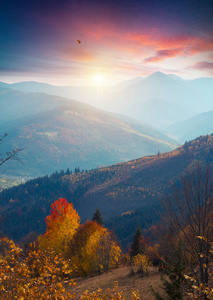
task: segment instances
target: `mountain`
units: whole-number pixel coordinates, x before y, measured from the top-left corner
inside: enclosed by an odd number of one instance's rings
[[[137,77],[127,80],[122,81],[119,83],[111,87],[113,92],[114,92],[127,87],[135,84],[140,82],[144,80],[144,77]]]
[[[173,79],[178,80],[184,81],[183,80],[181,77],[174,74],[168,74],[166,75]]]
[[[52,96],[42,93],[27,93],[18,91],[11,88],[0,88],[0,122],[1,130],[7,131],[8,125],[16,121],[16,126],[18,126],[18,120],[22,120],[24,118],[28,118],[39,113],[44,112],[62,105],[70,105],[70,100],[54,96]]]
[[[179,123],[174,124],[167,128],[169,134],[175,138],[181,143],[186,142],[184,141],[193,139],[198,136],[203,135],[209,134],[213,133],[213,111],[209,111],[209,112],[202,113],[197,115],[196,116]]]
[[[198,111],[201,113],[202,112],[206,112],[212,110],[213,110],[213,78],[199,78],[190,81],[187,83],[190,89],[191,89],[196,93],[198,98],[202,104],[202,111]]]
[[[123,81],[117,84],[110,86],[104,86],[100,87],[94,86],[56,86],[49,84],[30,81],[16,83],[9,85],[11,89],[12,88],[23,92],[32,93],[45,93],[50,95],[54,95],[64,97],[70,99],[74,99],[78,101],[82,101],[86,103],[94,105],[98,107],[102,107],[102,102],[105,97],[113,93],[114,93],[143,80],[142,77],[137,77],[132,79]]]
[[[213,93],[213,86],[210,81],[205,84],[208,86],[209,93],[203,98],[203,89],[201,85],[199,87],[199,93],[193,84],[189,85],[189,82],[185,82],[184,80],[178,80],[171,77],[160,72],[156,72],[139,82],[114,93],[105,98],[105,106],[104,108],[114,112],[119,112],[122,114],[130,116],[150,124],[158,128],[164,129],[171,124],[182,121],[204,111],[213,109],[212,97]]]
[[[163,197],[165,189],[169,187],[171,182],[177,182],[179,178],[180,174],[184,174],[187,169],[192,169],[199,160],[203,166],[207,163],[213,165],[213,135],[210,135],[197,138],[170,152],[156,155],[143,157],[139,159],[102,168],[94,169],[87,172],[78,172],[71,175],[69,171],[54,174],[29,181],[24,184],[5,190],[0,193],[0,202],[2,213],[4,219],[3,228],[7,235],[18,240],[27,234],[31,231],[43,232],[45,229],[44,219],[49,212],[49,207],[52,202],[60,197],[64,197],[73,203],[81,217],[82,221],[92,218],[93,213],[98,207],[102,214],[105,224],[113,229],[118,236],[120,240],[129,241],[139,223],[143,229],[153,225],[157,218],[157,210],[159,211],[159,201]]]
[[[96,92],[96,87],[92,87],[70,86],[56,86],[44,83],[42,83],[31,81],[24,82],[16,83],[12,84],[11,87],[17,90],[29,93],[44,93],[46,94],[58,96],[66,98],[73,99],[80,101],[84,98],[84,102],[89,102],[87,101],[91,98],[95,98]]]
[[[2,82],[0,82],[0,88],[10,88],[11,86],[12,85]]]
[[[37,92],[41,92],[49,94],[56,95],[68,98],[72,98],[76,94],[77,98],[79,98],[80,93],[84,90],[88,92],[88,91],[92,92],[96,92],[97,88],[96,86],[56,86],[49,84],[45,83],[41,83],[33,81],[24,81],[26,82],[13,83],[13,84],[0,83],[0,87],[3,84],[8,87],[16,89],[20,91],[26,92],[30,92],[34,93]],[[120,89],[125,88],[141,81],[145,78],[142,77],[136,77],[131,79],[122,81],[120,83],[110,86],[102,86],[103,91],[111,90],[115,91]],[[86,92],[82,92],[84,93],[81,95],[85,94],[86,96]]]
[[[98,108],[101,104],[102,100],[105,95],[107,95],[113,91],[117,87],[100,87],[102,88],[95,86],[55,86],[50,84],[42,83],[31,81],[25,81],[27,82],[22,82],[11,84],[10,87],[16,90],[29,93],[43,93],[51,95],[63,97],[68,99],[72,99],[93,105],[97,106]],[[120,89],[120,86],[118,86],[118,89]]]
[[[102,165],[108,165],[129,160],[144,155],[153,154],[173,149],[176,145],[173,141],[168,139],[161,133],[147,125],[122,116],[107,113],[82,102],[65,99],[61,97],[48,95],[43,93],[27,93],[11,90],[0,90],[0,102],[1,110],[0,115],[1,135],[7,132],[8,136],[1,145],[1,153],[6,153],[12,149],[19,148],[24,150],[19,154],[22,164],[10,160],[3,170],[6,175],[35,177],[51,173],[57,170],[65,169],[69,167],[73,169],[78,166],[82,169],[90,169]]]
[[[104,86],[100,87],[92,86],[55,86],[47,84],[34,82],[23,82],[12,84],[9,87],[25,92],[43,92],[51,95],[55,95],[84,102],[114,113],[122,114],[149,124],[160,129],[166,130],[172,124],[183,121],[203,112],[213,110],[213,78],[200,78],[193,80],[184,80],[180,77],[173,74],[164,74],[160,72],[156,72],[146,77],[137,77],[112,86]]]

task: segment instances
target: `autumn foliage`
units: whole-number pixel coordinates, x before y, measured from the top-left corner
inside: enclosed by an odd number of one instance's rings
[[[87,275],[93,273],[99,273],[116,267],[121,252],[120,248],[112,238],[109,231],[95,221],[88,221],[81,225],[80,224],[80,219],[76,211],[71,203],[68,203],[66,199],[62,198],[55,201],[51,206],[51,214],[45,218],[47,228],[46,232],[38,238],[39,248],[42,250],[52,249],[57,254],[61,253],[69,262],[69,266],[73,275]]]
[[[13,241],[6,238],[0,240],[1,251],[3,250],[0,256],[0,299],[11,300],[11,299],[26,300],[61,300],[76,299],[75,294],[68,291],[68,286],[74,286],[75,284],[74,280],[70,278],[69,274],[72,273],[69,268],[68,264],[60,255],[56,255],[53,253],[40,251],[36,249],[35,245],[31,245],[27,254],[23,253],[22,249],[17,246]],[[106,291],[99,289],[93,292],[86,291],[77,299],[100,300],[127,300],[123,293],[124,292],[118,290],[118,284],[116,281],[113,289],[107,289]],[[133,291],[131,298],[134,300],[141,300],[138,291]]]
[[[45,220],[47,228],[45,234],[39,237],[38,242],[39,240],[40,249],[44,250],[49,248],[53,249],[57,253],[65,253],[67,244],[76,231],[80,223],[80,217],[76,211],[73,207],[72,203],[68,203],[66,199],[60,198],[51,204],[51,215],[47,216]]]
[[[29,251],[25,256],[22,249],[15,245],[14,241],[4,238],[0,240],[2,253],[0,256],[0,299],[10,300],[14,299],[25,300],[36,300],[59,299],[64,300],[73,298],[73,295],[65,290],[65,285],[69,277],[70,271],[67,262],[64,261],[60,255],[53,255],[53,253],[44,252],[36,249],[35,245],[31,245]],[[70,284],[74,284],[74,282],[70,280]]]
[[[114,242],[109,231],[105,228],[98,224],[94,221],[88,221],[84,224],[80,225],[77,231],[72,238],[69,243],[67,249],[67,256],[70,260],[72,269],[75,275],[86,275],[92,273],[100,273],[109,269],[116,267],[121,251],[120,247]]]

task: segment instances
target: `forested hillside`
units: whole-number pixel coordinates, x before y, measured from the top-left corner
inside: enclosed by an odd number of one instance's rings
[[[5,234],[18,240],[26,235],[30,232],[35,231],[40,234],[45,230],[44,220],[49,211],[50,204],[56,199],[63,197],[73,204],[79,213],[81,220],[91,219],[95,210],[99,208],[102,214],[104,220],[110,228],[114,230],[120,240],[125,239],[125,243],[129,242],[135,229],[137,226],[136,222],[144,228],[148,229],[157,219],[155,208],[164,194],[164,190],[169,187],[170,183],[178,180],[180,174],[193,167],[198,160],[204,165],[208,163],[212,165],[213,159],[213,135],[207,135],[186,143],[182,146],[170,152],[142,158],[125,163],[121,163],[108,167],[79,172],[78,167],[73,174],[69,170],[32,180],[18,186],[2,191],[0,195],[1,211],[3,219],[3,229]],[[124,237],[122,229],[124,226],[130,230]]]

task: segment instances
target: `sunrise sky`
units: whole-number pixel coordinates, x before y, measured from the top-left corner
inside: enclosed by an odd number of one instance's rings
[[[207,77],[213,76],[213,0],[199,0],[151,0],[147,1],[115,0],[100,1],[96,0],[50,0],[46,1],[36,0],[1,0],[0,5],[0,81],[11,83],[26,80],[32,80],[60,85],[87,85],[94,84],[94,79],[101,75],[105,84],[111,84],[138,76],[146,76],[156,71],[175,74],[185,78]]]

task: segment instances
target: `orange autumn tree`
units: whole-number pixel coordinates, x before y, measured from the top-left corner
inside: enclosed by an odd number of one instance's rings
[[[76,211],[73,207],[72,203],[68,203],[65,198],[60,198],[51,204],[51,212],[49,216],[47,216],[45,220],[47,228],[45,233],[41,236],[38,239],[40,249],[45,250],[49,248],[53,249],[57,253],[65,253],[66,251],[67,244],[70,239],[75,233],[80,223],[80,217]]]
[[[67,249],[66,255],[70,260],[71,267],[75,275],[86,275],[92,273],[102,272],[115,267],[119,258],[121,251],[120,247],[114,242],[109,231],[105,228],[94,221],[88,221],[81,225],[80,225],[78,229],[69,243]]]

